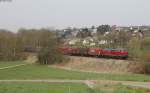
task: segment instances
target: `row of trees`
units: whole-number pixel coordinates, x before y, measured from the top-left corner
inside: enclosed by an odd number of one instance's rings
[[[34,29],[20,29],[17,33],[9,32],[11,31],[1,30],[0,33],[0,60],[18,60],[25,59],[26,57],[25,52],[36,52],[40,63],[43,64],[49,64],[55,62],[61,61],[61,55],[58,50],[59,42],[59,41],[56,36],[54,32],[50,30],[46,29],[38,29],[40,30]]]
[[[16,34],[5,30],[1,30],[3,31],[0,31],[0,59],[3,60],[14,60],[22,58],[20,55],[23,55],[21,54],[22,52],[20,51],[24,51],[23,50],[20,40],[19,36]]]

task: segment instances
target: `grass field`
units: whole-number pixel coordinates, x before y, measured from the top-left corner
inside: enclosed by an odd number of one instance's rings
[[[14,68],[0,70],[0,80],[15,79],[75,79],[79,80],[83,79],[81,80],[90,79],[101,79],[114,80],[131,81],[150,81],[150,76],[146,75],[130,74],[119,74],[103,73],[99,74],[95,73],[91,73],[79,72],[65,70],[53,68],[43,65],[25,65],[27,66],[22,66]]]
[[[6,62],[2,61],[0,61],[0,68],[11,66],[22,64],[24,63],[21,61],[12,61],[14,62],[10,61]]]
[[[52,68],[45,65],[31,64],[29,65],[27,65],[13,68],[3,69],[0,70],[0,80],[18,80],[29,79],[34,80],[39,79],[44,80],[51,79],[55,79],[66,80],[64,79],[71,80],[78,80],[99,79],[111,80],[134,81],[150,81],[150,76],[146,75],[132,74],[120,74],[102,73],[100,74],[96,73],[92,73],[72,71],[64,70],[56,68]],[[92,89],[87,86],[87,85],[80,83],[53,83],[35,82],[0,82],[0,93],[150,93],[150,90],[146,89],[133,87],[125,86],[124,86],[120,84],[116,85],[106,84],[99,83],[102,85],[98,85],[96,86]],[[21,64],[24,62],[15,61],[17,62],[2,62],[0,63],[0,67],[14,66],[15,65]]]
[[[107,87],[107,91],[105,90],[104,92],[103,87],[95,88],[92,89],[87,87],[85,84],[77,83],[32,83],[34,82],[30,83],[6,83],[2,82],[4,83],[0,83],[0,93],[150,93],[150,90],[146,89],[132,87],[126,86],[121,85],[113,86],[113,90],[111,86]],[[111,88],[111,92],[110,90]]]
[[[86,85],[78,83],[0,83],[0,93],[89,93],[88,91],[90,90]]]

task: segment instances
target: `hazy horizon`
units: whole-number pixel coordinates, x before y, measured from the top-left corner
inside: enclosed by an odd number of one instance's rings
[[[0,13],[1,11],[0,18],[0,29],[6,29],[15,31],[16,30],[23,27],[24,28],[33,28],[52,27],[57,28],[76,27],[84,27],[88,26],[105,24],[116,25],[124,26],[137,25],[150,25],[150,19],[149,21],[150,11],[150,7],[149,5],[150,1],[146,0],[43,0],[12,0],[12,2],[0,2]]]

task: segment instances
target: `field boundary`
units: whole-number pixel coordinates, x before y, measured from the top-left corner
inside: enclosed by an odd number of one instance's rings
[[[91,81],[87,80],[0,80],[0,83],[5,82],[10,82],[8,83],[13,82],[30,82],[35,83],[40,82],[53,83],[82,83],[86,85],[90,88],[91,88],[95,87],[93,86]]]
[[[23,66],[28,65],[27,63],[25,64],[13,65],[13,66],[1,67],[0,70],[12,68]]]

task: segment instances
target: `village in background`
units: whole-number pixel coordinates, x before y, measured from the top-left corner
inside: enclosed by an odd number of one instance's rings
[[[128,39],[132,37],[136,37],[140,39],[144,38],[145,37],[149,37],[150,35],[150,26],[133,26],[127,27],[123,26],[119,26],[113,25],[115,26],[106,25],[102,25],[97,27],[93,26],[88,28],[73,28],[69,27],[65,29],[61,30],[57,30],[56,32],[59,38],[63,38],[66,42],[65,41],[65,45],[75,46],[73,45],[80,45],[92,47],[105,45],[107,44],[114,43],[118,41],[123,42],[125,43]],[[108,45],[107,47],[109,47]]]

